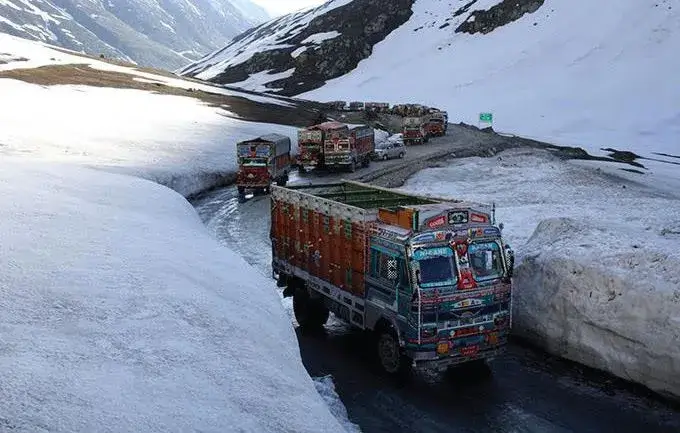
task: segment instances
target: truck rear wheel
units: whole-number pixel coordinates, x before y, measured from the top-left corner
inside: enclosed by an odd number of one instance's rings
[[[329,317],[329,310],[325,307],[320,299],[312,299],[306,289],[297,289],[293,296],[293,307],[296,320],[303,329],[317,329],[322,327],[327,321]]]
[[[376,349],[379,363],[382,370],[386,373],[392,376],[405,377],[411,373],[412,369],[411,359],[404,355],[399,344],[398,336],[392,327],[388,326],[382,326],[377,329],[376,336]]]

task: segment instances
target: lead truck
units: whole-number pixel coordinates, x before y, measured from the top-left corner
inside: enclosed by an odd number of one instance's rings
[[[405,194],[352,181],[310,186],[273,187],[271,197],[271,230],[273,275],[279,287],[285,287],[284,296],[292,296],[295,318],[302,328],[320,328],[327,322],[330,312],[357,328],[371,332],[382,369],[391,374],[405,373],[416,367],[444,368],[457,364],[472,362],[483,363],[501,353],[506,345],[511,324],[511,283],[514,255],[495,223],[494,208],[487,205]]]
[[[275,181],[279,186],[287,183],[292,166],[292,162],[290,153],[291,147],[291,141],[289,137],[272,133],[237,143],[237,157],[238,169],[236,183],[239,196],[243,198],[248,190],[253,190],[257,192],[266,192],[271,186]]]

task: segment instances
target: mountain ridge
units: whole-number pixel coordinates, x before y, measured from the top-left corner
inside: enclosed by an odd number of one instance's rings
[[[16,36],[60,46],[71,50],[129,61],[145,66],[157,67],[171,70],[179,68],[224,45],[233,37],[269,18],[266,11],[248,0],[16,0],[0,0],[0,32]]]

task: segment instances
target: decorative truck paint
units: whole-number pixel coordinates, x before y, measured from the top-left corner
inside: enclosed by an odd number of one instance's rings
[[[313,186],[273,187],[271,198],[271,233],[274,275],[285,289],[284,296],[294,296],[295,313],[299,323],[325,322],[329,311],[357,328],[379,332],[389,327],[397,336],[401,353],[411,365],[445,366],[490,358],[502,352],[506,344],[511,324],[511,281],[514,256],[495,225],[494,211],[485,205],[405,194],[356,182],[345,181],[340,183]]]
[[[324,130],[316,128],[318,126],[312,126],[298,131],[298,164],[306,170],[317,168],[321,168],[323,165],[323,154]]]
[[[248,189],[263,191],[269,189],[273,181],[281,185],[285,185],[288,179],[292,163],[290,152],[291,148],[290,138],[279,134],[268,134],[252,139],[237,143],[238,170],[236,183],[239,195],[243,196]]]
[[[444,113],[438,112],[433,112],[427,116],[427,122],[425,126],[426,134],[431,137],[443,136],[446,134],[447,126],[447,122]]]
[[[424,117],[404,117],[402,124],[402,135],[404,144],[407,145],[422,144],[428,142],[428,135],[425,126]]]
[[[328,122],[324,135],[324,148],[323,152],[324,160],[324,166],[328,168],[344,168],[354,172],[358,163],[365,167],[370,165],[371,158],[375,149],[375,135],[372,127],[364,125],[348,125],[336,122]]]

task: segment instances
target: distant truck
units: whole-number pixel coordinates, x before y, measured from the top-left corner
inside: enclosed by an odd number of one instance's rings
[[[248,190],[254,190],[255,193],[268,191],[274,182],[281,186],[286,185],[292,165],[291,152],[291,138],[278,134],[268,134],[252,139],[237,143],[238,172],[236,182],[239,196],[243,197]]]
[[[349,103],[349,111],[361,111],[365,109],[365,105],[364,102],[357,101],[353,101]]]
[[[384,113],[389,111],[389,103],[375,102],[366,102],[365,105],[365,109],[366,111],[370,111],[378,113]]]
[[[447,122],[444,113],[436,111],[426,116],[427,120],[425,127],[426,133],[429,137],[433,137],[444,136],[447,130]]]
[[[403,141],[405,145],[423,144],[429,142],[429,137],[424,117],[404,117],[402,124],[402,131]]]
[[[303,129],[298,130],[298,147],[297,162],[298,166],[303,172],[311,170],[324,168],[324,156],[323,151],[325,130],[324,123],[318,125],[314,125]]]
[[[501,235],[501,229],[495,225],[495,210],[486,205],[405,194],[356,182],[345,181],[333,184],[272,188],[271,229],[273,275],[279,287],[285,287],[284,297],[292,297],[295,318],[302,328],[319,328],[325,324],[331,311],[339,318],[360,329],[372,332],[382,369],[391,374],[408,372],[414,366],[442,368],[468,362],[484,362],[504,351],[511,325],[511,284],[514,254]]]
[[[369,166],[375,149],[375,133],[372,127],[365,125],[349,125],[337,122],[327,122],[318,126],[322,128],[324,137],[323,160],[323,165],[328,169],[343,168],[353,173],[359,164],[365,167]]]

